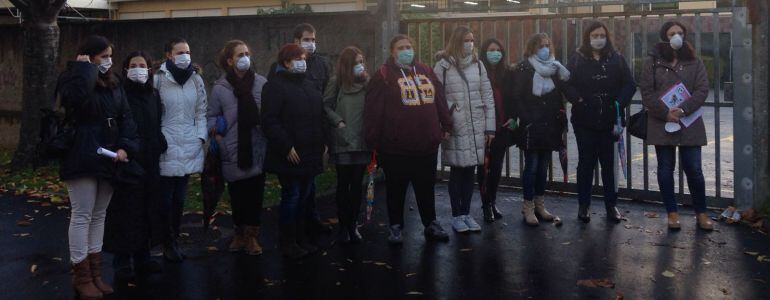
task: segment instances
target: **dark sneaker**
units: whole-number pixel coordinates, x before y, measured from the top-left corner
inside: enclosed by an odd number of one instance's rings
[[[388,238],[388,242],[391,244],[399,244],[403,243],[402,230],[402,226],[397,224],[395,225],[391,225],[390,228],[390,235]]]
[[[429,240],[436,241],[449,242],[449,237],[447,233],[446,233],[437,220],[433,220],[424,230],[425,237]]]

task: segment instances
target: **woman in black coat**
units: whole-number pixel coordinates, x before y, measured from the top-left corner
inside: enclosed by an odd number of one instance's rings
[[[523,205],[522,212],[528,225],[534,226],[538,225],[538,219],[545,221],[552,221],[556,218],[544,208],[544,197],[547,169],[552,156],[552,151],[558,151],[562,144],[562,136],[567,127],[563,100],[564,82],[569,79],[569,71],[554,58],[552,49],[552,43],[548,35],[544,33],[538,33],[531,37],[527,44],[524,60],[517,64],[513,72],[513,82],[511,94],[514,100],[519,123],[517,146],[524,151],[525,159],[524,175],[522,179],[523,193]]]
[[[268,140],[268,148],[266,156],[266,171],[277,174],[282,188],[282,199],[280,204],[281,250],[285,256],[296,259],[317,251],[317,247],[308,242],[305,236],[305,214],[310,201],[314,201],[314,178],[323,171],[323,158],[326,147],[324,143],[326,139],[324,130],[326,123],[321,93],[306,76],[306,52],[297,44],[288,44],[283,46],[279,52],[278,59],[277,75],[265,84],[262,93],[262,119],[265,134]]]
[[[601,164],[601,168],[605,207],[608,219],[616,223],[620,221],[623,217],[616,207],[617,194],[615,188],[614,143],[622,132],[617,123],[618,118],[623,119],[624,112],[636,90],[636,85],[624,57],[613,49],[610,32],[602,22],[594,22],[583,32],[583,44],[573,56],[567,67],[573,75],[567,84],[566,97],[572,104],[572,123],[577,142],[579,157],[577,177],[579,208],[578,219],[584,222],[590,222],[589,210],[594,170],[598,160]]]
[[[132,158],[145,170],[145,176],[135,184],[125,184],[116,186],[108,211],[105,235],[105,249],[114,254],[113,260],[116,282],[130,280],[136,272],[142,274],[161,272],[161,265],[150,258],[150,249],[163,241],[164,233],[160,211],[159,178],[159,157],[166,149],[166,142],[161,132],[160,121],[162,110],[160,100],[152,85],[151,59],[145,52],[138,51],[132,53],[124,60],[123,73],[125,80],[123,84],[137,129],[142,148]]]
[[[80,48],[77,61],[69,62],[57,85],[60,99],[75,132],[68,151],[64,152],[60,165],[60,179],[67,184],[71,207],[71,216],[68,234],[69,238],[70,258],[73,265],[73,286],[81,299],[98,299],[113,292],[112,287],[103,282],[101,275],[102,249],[106,211],[112,196],[118,170],[123,169],[137,151],[136,127],[123,89],[117,77],[111,72],[112,60],[112,46],[106,38],[99,36],[90,36]],[[115,153],[113,159],[96,153],[101,147]]]

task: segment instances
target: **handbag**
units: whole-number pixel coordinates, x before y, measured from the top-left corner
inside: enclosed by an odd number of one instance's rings
[[[58,85],[54,93],[54,108],[47,108],[41,109],[41,119],[38,148],[39,156],[46,159],[58,159],[64,157],[72,147],[74,143],[76,129],[74,125],[74,112],[66,112],[62,118],[60,110],[62,109],[58,92]]]
[[[643,109],[636,113],[630,116],[627,129],[630,135],[645,140],[647,137],[647,110],[643,108]]]

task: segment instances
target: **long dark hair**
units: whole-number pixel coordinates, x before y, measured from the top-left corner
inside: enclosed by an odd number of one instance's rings
[[[83,55],[88,55],[92,61],[95,56],[96,56],[109,48],[114,48],[110,41],[105,37],[97,35],[92,35],[87,37],[78,49],[78,54]],[[97,80],[97,85],[103,88],[113,89],[117,86],[118,80],[111,69],[104,73],[99,72]]]
[[[695,59],[695,50],[691,43],[687,41],[688,31],[687,27],[683,24],[677,21],[667,21],[661,28],[659,33],[661,42],[656,45],[657,54],[664,60],[671,63],[674,59],[674,54],[676,53],[677,60],[690,61]],[[679,50],[675,50],[669,45],[670,41],[667,35],[668,30],[675,26],[679,26],[683,31],[684,35],[683,40],[684,40],[683,45]]]
[[[135,51],[129,54],[125,59],[123,63],[122,75],[124,79],[124,87],[130,88],[133,87],[139,87],[144,90],[152,90],[153,85],[152,59],[147,52],[141,51]],[[127,75],[127,71],[129,68],[131,59],[136,57],[142,57],[146,62],[148,69],[148,77],[147,82],[141,85],[128,79]]]
[[[490,78],[494,87],[499,87],[502,81],[504,76],[507,69],[507,54],[503,45],[500,41],[494,38],[489,38],[482,44],[479,56],[480,61],[484,64],[485,68],[489,74],[494,74]],[[496,65],[492,65],[488,60],[486,53],[487,49],[493,44],[496,44],[500,49],[502,56],[500,62]]]
[[[597,21],[593,21],[584,31],[582,37],[582,44],[578,50],[583,56],[588,58],[593,57],[593,52],[594,50],[591,45],[591,41],[590,36],[593,31],[600,28],[604,29],[606,33],[606,44],[604,48],[599,51],[601,57],[605,58],[614,53],[614,48],[611,33],[604,23]]]
[[[343,49],[338,60],[336,68],[336,73],[338,84],[345,89],[349,89],[356,81],[355,75],[353,73],[353,69],[355,65],[357,65],[356,59],[358,55],[364,56],[363,52],[359,48],[352,46]]]

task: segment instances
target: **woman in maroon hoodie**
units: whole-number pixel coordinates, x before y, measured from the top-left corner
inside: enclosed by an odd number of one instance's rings
[[[451,123],[445,98],[439,82],[430,67],[414,60],[413,41],[407,35],[397,35],[390,42],[391,55],[371,79],[365,102],[364,119],[367,145],[378,152],[378,161],[386,176],[387,200],[390,228],[389,243],[400,244],[403,240],[401,232],[403,228],[405,198],[408,185],[412,184],[427,239],[441,241],[448,241],[448,236],[436,219],[434,190],[438,148],[442,140],[447,137]]]

